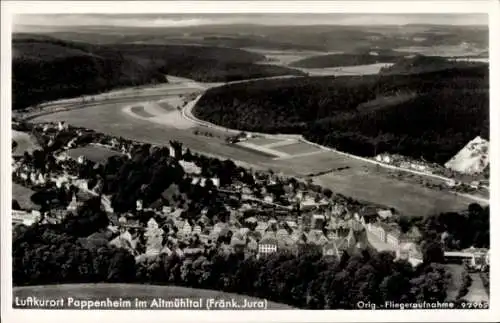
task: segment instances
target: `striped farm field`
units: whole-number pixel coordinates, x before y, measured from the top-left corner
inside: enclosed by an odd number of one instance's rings
[[[262,146],[277,143],[283,141],[280,139],[268,138],[262,137],[258,137],[256,138],[252,138],[246,141],[248,142],[257,145]]]
[[[287,145],[282,145],[275,147],[272,148],[275,149],[275,150],[289,154],[293,156],[294,155],[308,153],[312,152],[321,151],[321,149],[313,146],[306,143],[300,142],[296,142],[298,143],[294,143]]]
[[[140,116],[144,118],[152,118],[156,116],[152,114],[151,114],[145,110],[146,109],[142,106],[135,106],[130,108],[131,112]]]

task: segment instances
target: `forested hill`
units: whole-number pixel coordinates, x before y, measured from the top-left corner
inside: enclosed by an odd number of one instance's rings
[[[450,69],[463,69],[481,67],[486,68],[488,64],[477,62],[457,61],[446,57],[432,56],[416,55],[410,58],[404,57],[400,57],[394,61],[395,64],[381,69],[380,74],[413,74],[424,73],[447,70]]]
[[[315,142],[362,156],[373,156],[382,152],[398,153],[417,158],[423,157],[429,161],[444,163],[473,138],[478,135],[488,139],[489,127],[489,116],[488,65],[468,67],[458,66],[444,70],[427,73],[400,75],[395,74],[385,75],[321,77],[256,81],[244,84],[236,84],[210,89],[199,101],[194,112],[199,118],[229,127],[250,131],[274,133],[298,133]]]
[[[237,49],[201,46],[175,45],[142,45],[138,44],[110,45],[96,45],[79,42],[64,41],[46,36],[23,34],[13,34],[13,109],[20,109],[47,101],[86,94],[97,93],[120,87],[162,82],[167,82],[163,74],[170,74],[194,79],[200,81],[211,81],[218,82],[283,75],[303,75],[300,71],[277,66],[254,64],[264,58],[260,55]]]
[[[293,67],[310,68],[325,68],[330,67],[351,66],[372,64],[379,63],[395,63],[404,58],[408,54],[406,53],[389,50],[371,49],[353,51],[352,53],[342,53],[322,55],[309,57],[294,62],[289,65]]]

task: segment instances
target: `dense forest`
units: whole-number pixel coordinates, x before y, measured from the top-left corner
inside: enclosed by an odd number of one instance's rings
[[[95,45],[65,41],[43,36],[32,36],[22,34],[13,38],[13,109],[19,109],[56,99],[103,92],[119,87],[166,82],[164,74],[170,74],[194,79],[199,81],[218,82],[283,75],[303,75],[302,72],[278,66],[254,64],[264,58],[260,55],[237,49],[200,46],[176,45],[139,45],[135,44],[119,45]]]
[[[432,72],[420,73],[356,76],[318,77],[255,81],[243,84],[234,84],[208,90],[195,107],[194,112],[197,117],[227,127],[250,131],[274,133],[295,133],[304,135],[306,139],[344,151],[363,156],[373,156],[381,152],[398,153],[443,164],[458,152],[469,141],[478,135],[489,139],[489,118],[488,65],[482,64],[471,66],[459,66]]]

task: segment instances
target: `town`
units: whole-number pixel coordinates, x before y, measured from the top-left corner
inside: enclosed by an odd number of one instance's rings
[[[115,138],[86,129],[75,128],[60,122],[33,125],[33,130],[42,142],[47,142],[48,162],[37,160],[37,153],[13,157],[13,181],[39,192],[55,190],[54,198],[64,197],[59,205],[41,210],[13,210],[13,224],[31,225],[35,223],[59,223],[66,217],[76,216],[78,209],[84,201],[98,195],[110,220],[108,244],[128,250],[139,261],[146,258],[174,252],[184,257],[196,256],[210,252],[243,253],[247,256],[262,256],[284,250],[295,253],[313,248],[320,249],[324,257],[333,257],[339,260],[344,252],[350,253],[370,246],[380,250],[390,250],[396,253],[397,259],[405,259],[415,266],[421,263],[423,259],[419,244],[423,236],[415,225],[403,233],[396,220],[398,216],[396,210],[357,202],[335,194],[331,190],[322,188],[309,182],[258,171],[244,174],[251,177],[250,182],[225,178],[223,185],[218,177],[204,177],[192,154],[178,143],[172,143],[168,148],[169,158],[181,166],[186,179],[194,186],[200,186],[216,191],[216,200],[222,204],[223,214],[211,219],[207,217],[208,207],[201,208],[199,215],[192,217],[182,203],[169,203],[168,199],[179,191],[174,183],[166,189],[163,198],[144,207],[142,199],[135,200],[135,207],[125,212],[115,212],[110,201],[111,196],[103,194],[103,178],[96,179],[92,171],[104,166],[99,162],[93,162],[82,155],[71,157],[68,152],[79,147],[91,147],[113,151],[118,157],[131,159],[141,144],[120,138]],[[448,257],[467,261],[475,268],[481,269],[488,265],[488,251],[483,249],[460,252],[450,252]]]

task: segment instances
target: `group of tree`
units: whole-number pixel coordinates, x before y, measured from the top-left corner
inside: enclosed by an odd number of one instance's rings
[[[167,82],[164,73],[191,78],[200,81],[228,81],[290,74],[301,75],[301,72],[285,67],[257,64],[255,62],[262,60],[263,56],[238,49],[179,45],[150,45],[128,44],[98,45],[86,43],[63,41],[52,37],[27,34],[15,34],[13,38],[13,63],[12,67],[13,109],[20,109],[57,99],[105,92],[115,88]]]
[[[470,247],[481,248],[490,248],[490,215],[489,206],[483,207],[476,203],[469,204],[468,209],[462,212],[447,212],[429,216],[411,218],[401,217],[398,222],[403,232],[407,231],[410,227],[414,225],[418,227],[422,233],[422,240],[435,246],[437,245],[446,250],[462,250]]]
[[[16,226],[13,231],[12,257],[13,265],[13,286],[73,283],[110,282],[132,282],[135,278],[135,259],[127,251],[103,245],[96,249],[85,248],[78,239],[99,231],[105,230],[108,224],[108,217],[100,208],[100,201],[92,199],[88,201],[79,211],[77,216],[69,216],[60,224],[36,224],[30,227]]]
[[[401,154],[419,159],[423,157],[430,162],[445,163],[477,135],[489,139],[489,118],[488,65],[482,64],[470,66],[454,65],[441,70],[418,73],[392,73],[376,75],[328,77],[311,77],[252,81],[244,84],[232,84],[207,90],[193,111],[197,117],[220,125],[245,131],[301,134],[311,141],[361,156],[372,156],[384,152]]]

